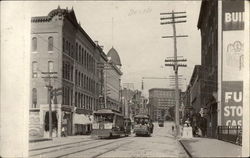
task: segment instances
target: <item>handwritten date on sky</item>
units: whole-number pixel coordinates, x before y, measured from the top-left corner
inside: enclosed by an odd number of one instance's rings
[[[138,14],[146,14],[152,12],[152,9],[150,8],[146,8],[141,10],[134,9],[130,9],[129,14],[128,12],[128,16],[132,16]]]

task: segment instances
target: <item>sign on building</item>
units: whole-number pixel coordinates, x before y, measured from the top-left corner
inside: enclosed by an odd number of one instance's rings
[[[243,83],[244,75],[243,71],[244,67],[244,22],[244,1],[240,0],[223,0],[222,3],[221,17],[222,15],[221,22],[222,26],[221,27],[221,51],[219,59],[221,59],[220,64],[221,68],[218,72],[221,77],[219,81],[217,81],[221,83],[221,91],[220,89],[221,95],[221,108],[220,112],[221,120],[221,125],[234,126],[238,125],[242,126],[243,104]]]

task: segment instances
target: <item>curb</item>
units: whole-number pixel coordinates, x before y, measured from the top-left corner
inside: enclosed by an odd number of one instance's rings
[[[178,140],[186,152],[190,158],[193,158],[191,154],[182,142],[181,140]]]
[[[50,138],[43,138],[39,139],[29,140],[30,143],[38,142],[45,141],[53,140]]]

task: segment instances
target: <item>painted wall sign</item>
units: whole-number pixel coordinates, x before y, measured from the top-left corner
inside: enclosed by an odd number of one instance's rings
[[[222,26],[223,31],[232,30],[244,30],[244,0],[223,0],[222,3],[222,22],[223,28]]]
[[[224,81],[222,84],[222,102],[223,106],[222,113],[222,124],[225,125],[230,126],[234,126],[238,125],[241,126],[242,124],[243,106],[242,107],[243,99],[243,82],[241,81]]]
[[[222,66],[221,73],[221,125],[231,126],[242,125],[243,103],[243,86],[244,50],[244,0],[223,0],[222,3],[222,53],[221,62]]]

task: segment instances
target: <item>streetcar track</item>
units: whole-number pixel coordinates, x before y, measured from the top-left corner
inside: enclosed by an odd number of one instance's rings
[[[132,141],[134,140],[127,142],[120,145],[116,147],[106,151],[102,152],[91,157],[92,158],[96,158],[102,155],[115,150],[121,147],[126,144],[129,144],[135,141]]]
[[[100,140],[90,140],[86,141],[83,141],[79,142],[71,143],[64,145],[59,145],[55,147],[65,146],[66,147],[61,148],[48,151],[37,154],[33,154],[29,156],[35,156],[42,155],[55,152],[59,150],[66,149],[68,149],[76,147],[85,146],[91,144],[93,144],[97,142],[100,142]],[[83,144],[79,146],[79,144],[87,142],[89,142],[90,141],[94,141],[94,142],[86,144]],[[76,144],[72,146],[66,146],[67,145],[71,145],[72,144]]]
[[[114,141],[102,144],[95,146],[80,150],[65,154],[58,156],[54,157],[56,158],[59,158],[67,156],[78,153],[92,149],[104,146],[115,143],[120,141],[120,138],[118,141]],[[133,137],[129,138],[132,139],[132,138]]]
[[[34,151],[46,149],[50,148],[59,147],[61,146],[74,144],[82,142],[86,142],[90,141],[93,139],[87,140],[85,141],[85,139],[77,142],[66,143],[64,144],[60,144],[49,146],[44,147],[40,148],[36,148],[28,150],[30,151]]]

